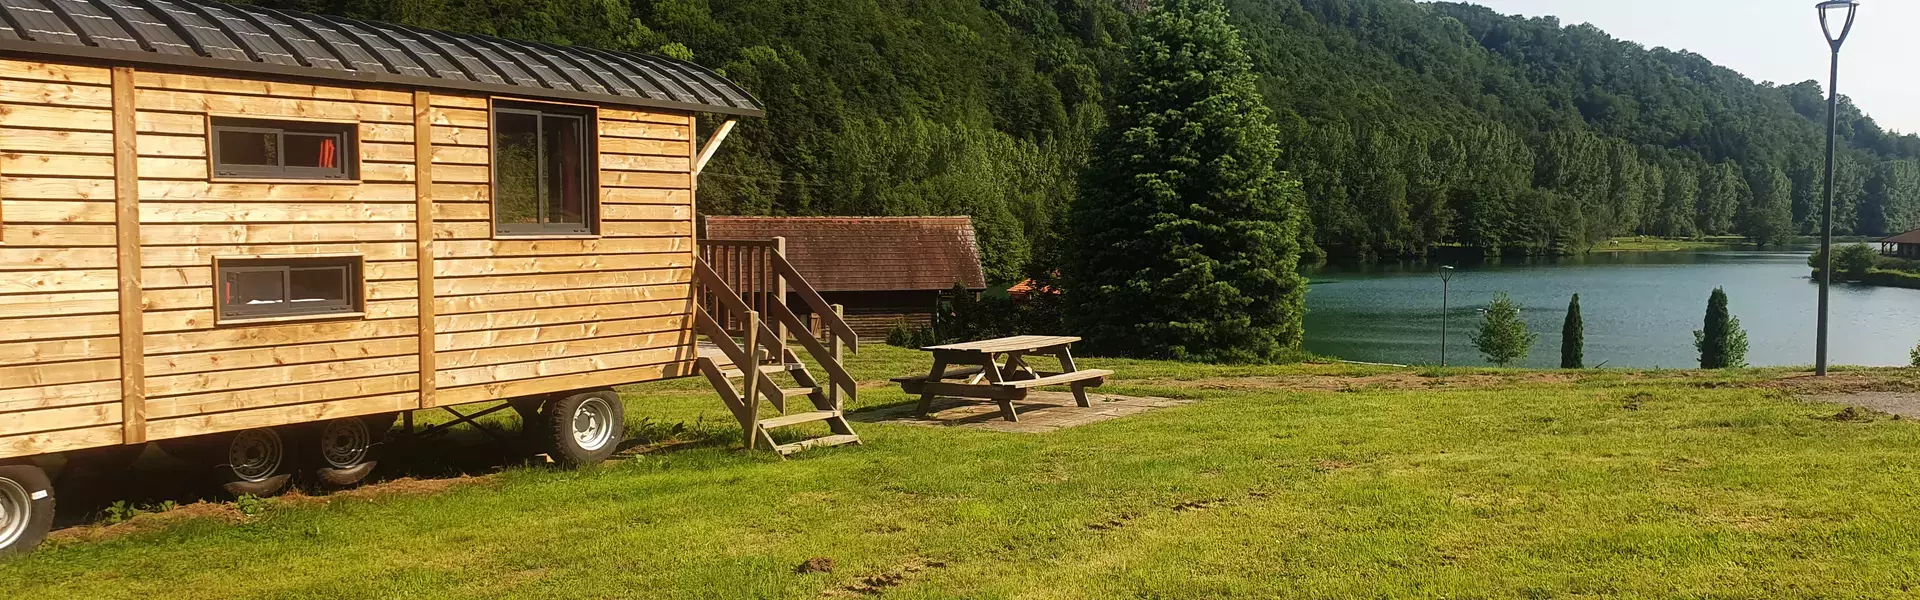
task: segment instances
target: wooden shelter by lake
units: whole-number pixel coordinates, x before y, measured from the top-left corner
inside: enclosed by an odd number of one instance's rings
[[[1908,259],[1920,260],[1920,228],[1880,240],[1882,254],[1886,256]]]
[[[975,234],[970,217],[762,217],[714,216],[706,217],[704,239],[762,240],[784,238],[786,256],[827,301],[846,306],[846,321],[860,336],[881,337],[897,322],[919,327],[929,326],[940,299],[958,284],[975,294],[987,289]]]

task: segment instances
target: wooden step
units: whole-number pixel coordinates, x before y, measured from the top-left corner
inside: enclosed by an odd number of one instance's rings
[[[760,372],[771,375],[788,372],[804,368],[804,365],[800,363],[787,363],[783,364],[777,364],[763,365],[759,366]],[[739,369],[731,365],[726,365],[721,368],[721,372],[726,378],[735,379],[743,377],[743,372]]]
[[[777,446],[773,449],[782,456],[786,456],[812,448],[828,447],[860,442],[860,438],[856,435],[833,435],[805,440]]]
[[[783,388],[779,390],[782,397],[788,399],[808,396],[821,390],[817,387],[799,387],[797,388]]]
[[[832,419],[841,416],[841,412],[833,410],[819,410],[759,420],[761,428],[770,429]]]

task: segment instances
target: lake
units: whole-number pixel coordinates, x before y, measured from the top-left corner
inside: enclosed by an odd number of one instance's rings
[[[1461,265],[1450,281],[1447,357],[1448,365],[1486,365],[1468,337],[1494,292],[1504,291],[1523,306],[1523,317],[1540,337],[1523,366],[1558,367],[1561,326],[1571,294],[1581,294],[1586,366],[1697,368],[1692,332],[1702,327],[1707,299],[1716,285],[1727,289],[1730,309],[1750,335],[1749,363],[1757,367],[1813,364],[1817,284],[1809,275],[1806,252],[1709,251],[1695,252],[1598,253],[1574,257]],[[1404,364],[1439,364],[1441,344],[1441,283],[1436,262],[1317,267],[1310,273],[1305,348],[1311,352],[1350,360]],[[1906,366],[1909,350],[1920,342],[1920,290],[1836,284],[1831,292],[1830,361],[1837,365]]]

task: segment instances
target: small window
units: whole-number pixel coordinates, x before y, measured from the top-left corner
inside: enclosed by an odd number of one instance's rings
[[[279,259],[217,259],[219,320],[304,316],[348,315],[362,312],[361,257],[353,256]]]
[[[493,110],[495,227],[497,234],[595,234],[595,206],[598,196],[595,174],[598,160],[594,150],[594,115],[591,109],[546,105],[496,102]]]
[[[216,117],[212,119],[212,148],[214,174],[220,177],[253,178],[324,179],[344,180],[353,178],[351,166],[356,140],[356,126],[348,124],[292,122]]]

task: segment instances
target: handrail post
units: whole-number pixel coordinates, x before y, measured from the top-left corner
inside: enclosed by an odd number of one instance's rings
[[[746,408],[741,418],[741,422],[745,436],[745,447],[749,450],[754,449],[758,435],[759,386],[760,368],[765,351],[758,346],[760,315],[758,311],[749,310],[746,314],[747,328],[745,333],[747,364],[738,365],[743,374],[745,390],[743,403]]]
[[[843,356],[844,347],[841,338],[829,330],[828,335],[832,360],[837,364],[844,365]],[[834,384],[829,376],[829,393],[830,401],[835,410],[842,410],[843,406],[840,396],[840,386]],[[832,308],[834,315],[844,321],[844,305],[834,304]],[[808,334],[817,336],[817,332]]]
[[[769,274],[773,281],[773,297],[771,301],[785,305],[788,293],[788,285],[785,277],[774,269],[771,259],[766,265]],[[784,322],[776,322],[774,329],[779,346],[781,358],[784,361],[787,349],[788,332]],[[783,260],[786,249],[786,239],[782,236],[773,237],[774,245],[772,249],[773,255]]]

